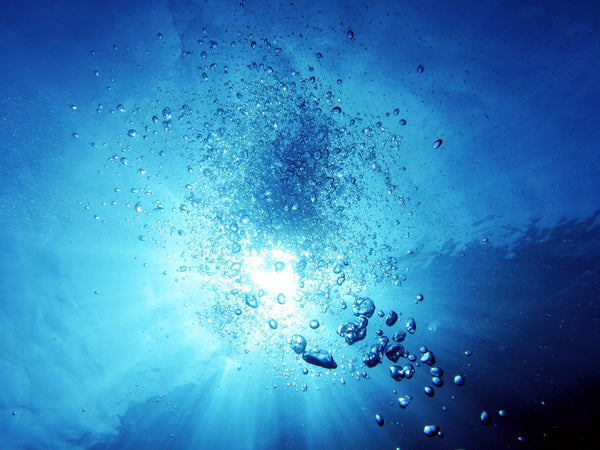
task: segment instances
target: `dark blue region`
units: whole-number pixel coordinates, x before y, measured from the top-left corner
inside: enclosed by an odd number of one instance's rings
[[[476,399],[482,410],[488,408],[490,412],[504,409],[511,412],[506,421],[493,414],[493,426],[480,428],[477,435],[477,447],[502,448],[518,448],[514,436],[523,436],[525,448],[594,448],[597,443],[597,425],[600,419],[600,368],[598,364],[600,335],[600,304],[597,299],[600,286],[600,211],[585,220],[566,220],[551,229],[539,227],[536,219],[511,250],[495,248],[477,241],[458,256],[438,255],[428,267],[419,269],[413,276],[418,280],[435,280],[430,296],[436,299],[432,314],[448,315],[452,324],[445,335],[438,331],[436,337],[436,354],[456,354],[456,349],[466,350],[465,344],[474,356],[465,359],[473,363],[473,371],[467,378],[470,399]],[[453,432],[464,433],[462,437],[468,440],[469,431],[452,426]]]

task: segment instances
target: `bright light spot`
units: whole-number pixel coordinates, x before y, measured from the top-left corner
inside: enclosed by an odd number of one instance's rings
[[[245,268],[250,276],[253,283],[258,287],[263,289],[265,293],[274,294],[283,293],[287,296],[293,296],[295,294],[297,278],[292,266],[296,258],[280,250],[274,249],[265,256],[252,256],[246,259],[245,264]]]
[[[296,308],[296,303],[295,298],[298,279],[293,267],[297,260],[295,256],[280,249],[274,249],[246,257],[243,264],[243,271],[248,275],[251,282],[254,286],[255,290],[263,289],[264,295],[261,299],[262,304],[260,308],[264,308],[265,315],[278,320],[292,314]],[[282,305],[277,302],[277,294],[283,294],[287,301]]]

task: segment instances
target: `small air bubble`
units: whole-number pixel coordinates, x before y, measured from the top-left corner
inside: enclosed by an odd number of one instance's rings
[[[490,414],[486,411],[483,411],[480,416],[480,421],[481,419],[482,424],[486,425],[490,424],[492,419],[491,418]]]
[[[465,380],[463,376],[461,375],[456,375],[454,378],[454,384],[458,386],[463,386],[465,382]]]

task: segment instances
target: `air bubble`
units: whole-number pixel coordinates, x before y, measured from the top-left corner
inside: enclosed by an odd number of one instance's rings
[[[408,395],[406,395],[398,398],[398,402],[399,406],[403,409],[407,408],[410,404],[412,400],[412,396]]]
[[[491,423],[491,418],[490,414],[486,411],[483,411],[480,416],[480,421],[481,419],[482,424],[487,425]]]
[[[296,334],[291,337],[290,341],[290,345],[293,351],[297,354],[301,354],[305,351],[306,347],[306,342],[305,338],[301,335]],[[304,372],[305,369],[303,370],[304,374],[308,373],[308,371]]]
[[[428,437],[433,437],[437,435],[439,431],[439,427],[436,425],[426,425],[423,430],[425,435]]]
[[[247,293],[245,296],[245,304],[252,308],[257,308],[258,306],[258,300],[256,296],[256,295]]]
[[[465,382],[465,380],[463,376],[461,375],[456,375],[454,378],[454,384],[458,386],[463,386]]]
[[[437,367],[432,367],[430,370],[430,374],[434,377],[442,377],[443,375],[443,371],[441,368]]]
[[[409,318],[406,323],[406,328],[408,333],[410,334],[414,334],[416,331],[416,322],[414,318]]]

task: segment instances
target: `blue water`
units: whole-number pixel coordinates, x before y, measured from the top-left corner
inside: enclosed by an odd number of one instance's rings
[[[600,7],[594,2],[436,2],[182,1],[24,1],[3,5],[0,20],[0,447],[10,449],[260,449],[597,448],[599,415],[600,154],[596,135],[600,118]],[[407,334],[397,363],[385,355],[412,317],[417,329]],[[394,310],[399,320],[389,327],[384,318]],[[372,317],[363,310],[367,297],[375,306]],[[346,338],[338,332],[346,323],[350,331]],[[403,409],[398,398],[413,400]]]

